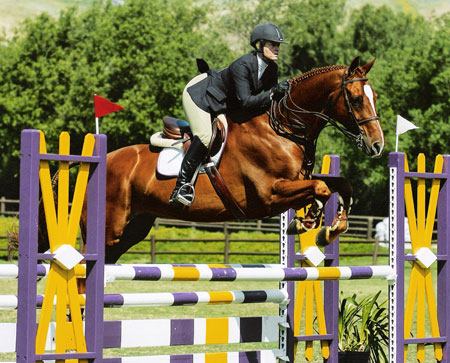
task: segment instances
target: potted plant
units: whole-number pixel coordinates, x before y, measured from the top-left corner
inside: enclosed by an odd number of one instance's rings
[[[338,321],[339,327],[338,343],[339,349],[339,363],[349,363],[388,362],[386,351],[389,343],[388,328],[388,320],[387,301],[380,303],[377,302],[381,292],[380,290],[377,294],[358,300],[355,294],[350,297],[343,298],[340,303],[339,310],[339,317]]]

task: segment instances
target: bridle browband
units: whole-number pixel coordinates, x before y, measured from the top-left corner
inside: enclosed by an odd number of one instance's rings
[[[310,138],[306,136],[307,124],[302,118],[302,116],[314,116],[335,127],[347,137],[355,142],[359,149],[363,149],[364,145],[363,139],[364,133],[361,126],[371,121],[380,119],[377,115],[360,120],[356,116],[350,102],[346,85],[350,83],[359,82],[367,82],[367,78],[358,78],[346,79],[348,76],[347,71],[343,73],[339,94],[334,98],[333,102],[329,102],[323,112],[306,110],[295,103],[291,95],[291,88],[292,82],[289,80],[289,88],[284,97],[278,102],[272,101],[269,113],[269,122],[271,127],[277,134],[305,147],[306,174],[310,174],[314,166],[314,155],[317,138]],[[343,92],[346,107],[348,112],[360,133],[354,133],[347,128],[343,127],[336,120],[324,113],[330,110],[331,106],[334,106]],[[285,120],[289,120],[289,124],[283,123],[279,119],[280,114]],[[288,104],[288,100],[292,104],[292,108]]]

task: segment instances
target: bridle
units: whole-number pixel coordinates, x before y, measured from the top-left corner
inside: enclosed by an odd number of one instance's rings
[[[316,140],[311,140],[306,136],[307,124],[301,116],[314,116],[335,127],[347,137],[355,142],[360,149],[364,149],[364,144],[363,140],[364,134],[364,130],[360,127],[371,121],[380,119],[377,115],[362,119],[358,119],[355,114],[348,95],[349,91],[346,87],[347,84],[357,82],[365,82],[369,80],[363,77],[347,79],[348,75],[345,71],[341,82],[340,91],[322,112],[306,110],[295,103],[291,95],[291,90],[292,82],[289,82],[289,88],[284,97],[278,102],[273,101],[269,113],[269,122],[274,131],[278,134],[310,149],[308,153],[314,152]],[[348,128],[342,126],[335,120],[326,114],[335,106],[342,93],[343,94],[347,111],[359,132],[355,133]],[[289,124],[283,123],[277,116],[282,116],[285,120],[289,120]],[[307,159],[312,159],[312,164],[315,162],[310,154]],[[287,105],[289,100],[292,106]],[[284,115],[283,111],[289,113]]]
[[[348,92],[349,92],[346,87],[347,84],[357,82],[367,82],[369,78],[358,78],[346,79],[346,73],[344,73],[343,78],[341,84],[341,91],[344,95],[345,100],[348,113],[351,115],[353,120],[358,127],[359,127],[371,121],[375,120],[379,120],[379,117],[377,115],[373,116],[360,120],[355,116],[353,109],[349,100]]]

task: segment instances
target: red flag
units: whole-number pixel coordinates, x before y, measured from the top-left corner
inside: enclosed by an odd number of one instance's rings
[[[95,116],[99,118],[111,113],[119,111],[124,109],[121,105],[113,103],[107,99],[97,95],[94,95],[94,104]]]

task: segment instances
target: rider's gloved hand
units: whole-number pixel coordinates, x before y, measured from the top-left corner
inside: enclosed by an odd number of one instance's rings
[[[289,82],[286,80],[283,81],[279,83],[271,89],[271,99],[278,102],[279,101],[283,98],[289,89]]]

